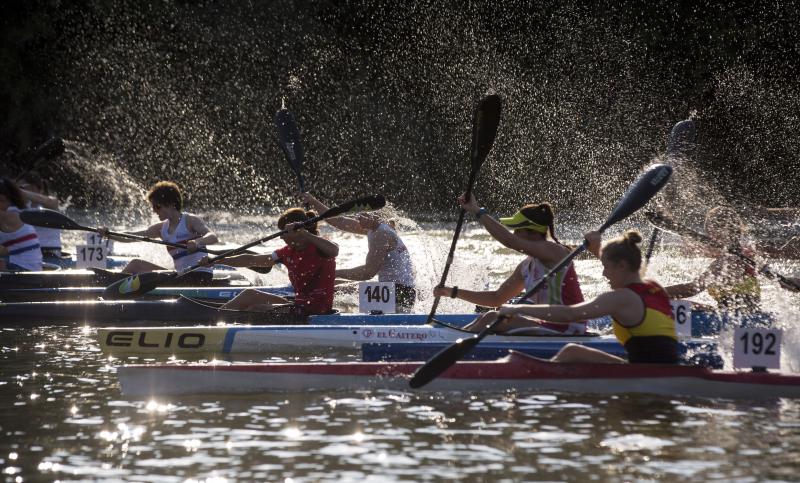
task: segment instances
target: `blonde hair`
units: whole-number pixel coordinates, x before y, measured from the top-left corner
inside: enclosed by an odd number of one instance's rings
[[[638,245],[642,241],[642,237],[637,231],[629,230],[622,235],[605,243],[602,248],[602,256],[608,260],[615,262],[624,261],[634,271],[639,271],[642,263],[642,255],[641,250]]]

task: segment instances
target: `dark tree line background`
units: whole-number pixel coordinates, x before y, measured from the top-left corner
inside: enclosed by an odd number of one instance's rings
[[[275,142],[272,117],[285,96],[303,131],[310,188],[333,201],[368,192],[384,192],[401,207],[416,213],[452,212],[452,196],[462,188],[467,175],[471,112],[479,97],[494,92],[504,97],[503,121],[493,152],[480,177],[477,192],[488,206],[503,210],[523,202],[550,199],[559,207],[585,212],[588,205],[607,210],[640,168],[661,152],[671,124],[692,115],[698,126],[698,144],[693,154],[687,197],[709,202],[710,191],[734,204],[797,205],[800,200],[798,161],[800,118],[798,11],[793,2],[720,3],[711,1],[573,2],[563,0],[462,2],[369,0],[102,1],[12,0],[0,4],[2,43],[0,49],[0,156],[9,174],[24,168],[18,161],[25,149],[55,134],[79,146],[82,164],[102,163],[146,186],[159,179],[174,179],[186,187],[193,205],[219,208],[285,205],[296,184]],[[98,205],[109,185],[87,176],[79,164],[56,161],[42,168],[60,194],[69,193],[78,205]]]

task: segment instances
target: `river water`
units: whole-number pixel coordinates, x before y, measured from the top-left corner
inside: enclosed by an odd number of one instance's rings
[[[113,480],[140,481],[435,481],[456,479],[470,481],[617,481],[676,480],[797,481],[800,473],[800,403],[790,400],[751,402],[640,395],[617,396],[544,392],[456,393],[437,394],[378,390],[357,392],[311,392],[275,395],[136,398],[121,396],[114,366],[143,360],[113,360],[101,354],[92,325],[17,327],[5,322],[0,341],[0,465],[3,481],[48,481]],[[460,242],[449,283],[478,289],[499,284],[521,257],[500,247],[472,224]],[[405,235],[426,292],[439,276],[453,225],[422,225]],[[765,281],[765,297],[784,330],[783,367],[798,372],[797,333],[798,300]],[[683,257],[667,238],[667,249],[657,252],[648,271],[664,284],[684,280],[700,272],[708,260]],[[210,212],[206,216],[227,243],[243,243],[270,232],[257,218]],[[360,263],[367,246],[364,239],[325,231],[341,245],[340,267]],[[576,263],[587,298],[606,289],[597,261],[583,258]],[[117,252],[139,254],[153,261],[167,262],[164,248],[135,244],[117,247]],[[445,311],[469,311],[473,307],[447,299],[440,308]],[[797,267],[791,262],[775,264],[774,268],[791,274]],[[285,283],[285,274],[269,274],[266,283]],[[83,234],[64,234],[68,245],[82,240]],[[430,298],[417,304],[419,313],[428,310]],[[564,236],[575,240],[581,231],[576,227]],[[353,307],[353,300],[339,300],[340,308]]]

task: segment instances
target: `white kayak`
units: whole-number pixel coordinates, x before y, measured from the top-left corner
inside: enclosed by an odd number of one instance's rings
[[[495,361],[460,361],[423,389],[435,391],[557,391],[591,393],[649,393],[672,397],[685,396],[756,399],[800,397],[800,376],[776,373],[715,371],[690,366],[644,364],[573,364],[553,363],[512,351],[508,357]],[[272,392],[294,392],[315,390],[342,391],[388,389],[412,391],[407,384],[411,376],[422,363],[350,362],[329,363],[279,363],[235,364],[225,363],[181,365],[169,364],[120,366],[117,370],[122,391],[124,395],[146,397],[170,395],[218,394],[226,395]]]
[[[269,355],[281,353],[319,353],[327,349],[360,349],[363,344],[376,343],[409,343],[432,342],[449,343],[475,334],[457,328],[440,325],[271,325],[259,326],[237,325],[178,327],[123,327],[98,329],[97,334],[101,349],[106,353],[114,356],[135,355],[191,357],[195,358],[241,354],[254,354]],[[546,334],[540,331],[516,331],[516,335],[489,335],[484,342],[488,344],[514,343],[524,341],[531,343],[539,342],[560,347],[569,342],[581,343],[618,353],[624,353],[623,348],[613,336],[570,336]]]

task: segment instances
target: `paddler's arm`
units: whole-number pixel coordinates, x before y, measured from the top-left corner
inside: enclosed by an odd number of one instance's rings
[[[189,231],[200,236],[186,243],[189,253],[193,253],[199,249],[198,247],[203,247],[217,243],[219,242],[217,235],[209,229],[203,220],[196,216],[192,215],[187,215],[187,227]]]
[[[325,221],[330,225],[343,231],[358,234],[365,235],[367,234],[367,230],[361,227],[360,223],[356,220],[352,218],[341,216],[326,219]],[[304,192],[299,195],[303,201],[313,207],[319,213],[323,213],[330,208],[321,202],[308,192]]]
[[[620,289],[602,294],[592,300],[573,305],[539,305],[507,304],[502,306],[498,311],[500,315],[520,315],[557,323],[565,323],[602,317],[609,315],[617,320],[628,321],[642,320],[643,306],[640,298],[630,290]]]
[[[297,233],[303,237],[306,241],[315,246],[322,255],[326,258],[334,258],[338,256],[339,249],[338,245],[320,236],[313,234],[306,230],[301,228],[303,222],[298,222],[296,223],[291,223],[286,225],[286,230],[292,231],[297,229]]]
[[[390,250],[390,244],[392,240],[383,232],[379,232],[375,235],[378,237],[367,254],[365,264],[357,267],[336,270],[336,277],[351,280],[363,281],[372,279],[379,271]]]
[[[138,236],[143,236],[151,238],[160,238],[162,223],[157,223],[143,230],[123,232],[125,233]],[[97,232],[101,237],[123,243],[130,243],[138,241],[132,239],[113,236],[109,236],[107,227],[98,228]]]
[[[484,213],[478,218],[478,222],[483,226],[492,237],[506,247],[542,260],[546,264],[552,262],[559,262],[565,255],[567,249],[558,245],[544,241],[537,241],[525,240],[517,236],[511,231],[497,220],[488,214]],[[473,194],[470,200],[466,200],[463,195],[459,198],[459,202],[464,210],[476,216],[480,210],[479,205]]]
[[[59,203],[57,198],[38,193],[21,188],[20,187],[20,191],[23,196],[32,202],[40,205],[45,208],[57,210],[59,209]]]
[[[524,289],[524,281],[520,272],[520,265],[518,265],[513,274],[494,291],[473,291],[452,287],[436,287],[433,292],[435,296],[444,297],[453,297],[484,307],[498,307],[519,293]]]
[[[691,297],[696,295],[703,291],[701,287],[699,287],[694,281],[686,283],[678,284],[665,287],[665,290],[671,299],[681,299]]]
[[[214,262],[217,263],[222,263],[226,265],[237,267],[272,267],[275,263],[272,254],[243,254],[224,258]],[[210,257],[205,257],[198,263],[201,265],[209,265],[208,261]]]

